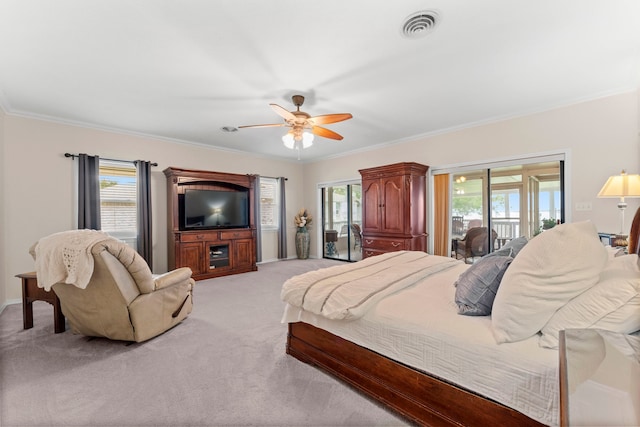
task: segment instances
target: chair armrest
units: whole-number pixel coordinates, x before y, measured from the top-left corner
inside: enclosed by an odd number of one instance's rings
[[[182,267],[177,269],[176,269],[158,276],[154,280],[156,290],[168,287],[173,285],[190,279],[192,275],[192,270],[188,267]]]

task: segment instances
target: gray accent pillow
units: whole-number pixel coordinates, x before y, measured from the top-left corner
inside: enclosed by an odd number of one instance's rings
[[[515,257],[523,247],[527,244],[528,240],[525,236],[521,236],[513,239],[508,242],[501,248],[487,255],[488,256],[506,256]]]
[[[455,284],[456,288],[455,301],[458,307],[458,314],[477,316],[485,316],[491,314],[492,306],[501,280],[505,272],[514,258],[508,256],[494,255],[490,257],[486,256],[481,258],[464,272],[459,277]]]
[[[486,257],[505,256],[512,257],[512,259],[515,255],[514,253],[514,249],[506,245],[501,248],[490,253],[484,256],[486,259]]]

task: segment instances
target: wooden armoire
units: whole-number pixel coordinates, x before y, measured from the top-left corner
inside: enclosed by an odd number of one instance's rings
[[[363,258],[393,251],[406,250],[427,251],[426,216],[426,174],[428,166],[411,162],[404,162],[360,170],[362,181],[362,202],[363,210],[362,237]]]

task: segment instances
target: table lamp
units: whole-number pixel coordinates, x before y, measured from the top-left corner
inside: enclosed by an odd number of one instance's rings
[[[599,198],[620,198],[618,205],[621,217],[621,230],[619,234],[614,237],[614,246],[628,246],[627,235],[625,234],[624,217],[624,211],[628,205],[625,201],[625,197],[640,197],[640,175],[636,174],[632,175],[627,175],[624,169],[620,175],[611,176],[606,182],[598,194]]]

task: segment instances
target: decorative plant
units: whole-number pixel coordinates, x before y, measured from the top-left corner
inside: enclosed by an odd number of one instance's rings
[[[306,230],[306,227],[310,225],[312,222],[312,217],[305,208],[302,208],[295,217],[294,219],[296,226],[297,228],[298,226],[299,231]]]
[[[551,218],[547,219],[548,218],[544,218],[540,221],[542,222],[542,226],[537,228],[534,233],[534,236],[536,236],[543,232],[545,230],[547,230],[553,228],[556,224],[557,226],[557,222],[555,219]]]

